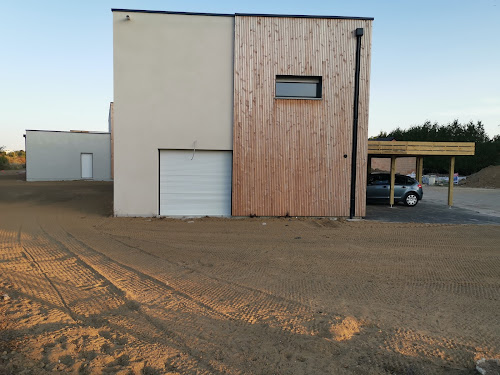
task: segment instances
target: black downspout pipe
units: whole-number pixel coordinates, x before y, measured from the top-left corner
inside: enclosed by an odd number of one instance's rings
[[[364,33],[364,28],[357,28],[355,32],[357,41],[356,52],[355,79],[354,98],[353,121],[353,131],[352,150],[351,173],[351,186],[350,209],[350,219],[354,218],[355,214],[356,194],[356,175],[357,171],[356,167],[357,157],[358,125],[359,99],[360,64],[361,46],[361,38]]]

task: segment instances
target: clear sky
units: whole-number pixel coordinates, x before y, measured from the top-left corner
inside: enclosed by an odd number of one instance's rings
[[[113,100],[112,35],[112,8],[231,13],[269,13],[375,17],[373,32],[369,135],[377,135],[381,130],[389,131],[398,126],[405,128],[428,120],[445,124],[457,119],[463,122],[482,120],[490,137],[500,133],[500,0],[475,0],[467,1],[431,0],[412,1],[402,0],[377,0],[339,1],[335,0],[281,1],[224,1],[82,0],[41,1],[12,0],[2,2],[2,18],[0,22],[0,145],[10,149],[24,149],[24,129],[67,130],[72,129],[106,131],[109,102]]]

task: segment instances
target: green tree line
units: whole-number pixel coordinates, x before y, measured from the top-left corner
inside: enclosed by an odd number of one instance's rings
[[[432,123],[428,121],[421,125],[416,125],[404,130],[399,127],[389,133],[385,132],[381,132],[377,137],[393,137],[398,141],[421,141],[438,142],[442,141],[451,142],[475,142],[475,156],[457,156],[455,170],[462,175],[469,175],[491,165],[500,165],[500,136],[497,135],[490,139],[484,130],[484,126],[481,121],[462,124],[456,120],[446,125],[440,125],[437,123]],[[424,158],[424,173],[447,173],[449,166],[449,157],[445,156],[428,156]]]

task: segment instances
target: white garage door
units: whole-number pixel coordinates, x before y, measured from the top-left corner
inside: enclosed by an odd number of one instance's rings
[[[232,151],[196,151],[193,157],[193,151],[185,150],[161,150],[160,155],[160,215],[171,216],[231,216],[231,208]]]

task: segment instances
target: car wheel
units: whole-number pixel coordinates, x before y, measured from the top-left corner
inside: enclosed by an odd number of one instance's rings
[[[407,206],[415,206],[418,202],[418,197],[415,193],[411,192],[405,196],[404,203]]]

